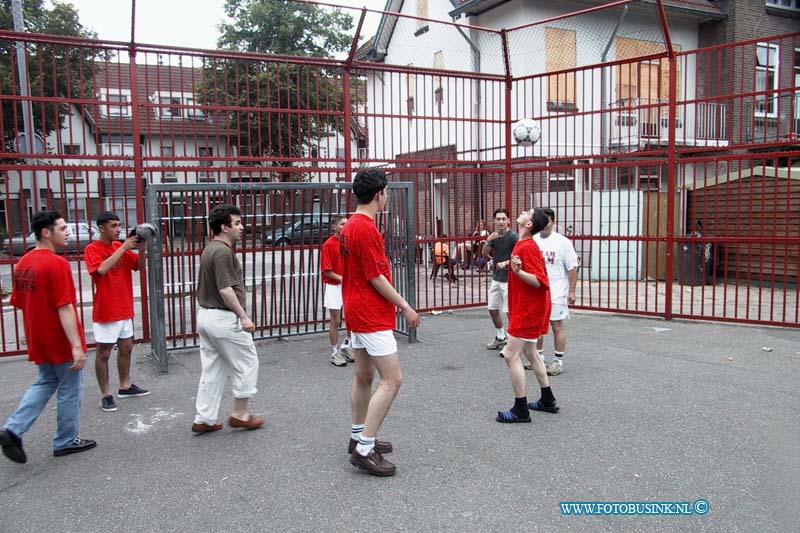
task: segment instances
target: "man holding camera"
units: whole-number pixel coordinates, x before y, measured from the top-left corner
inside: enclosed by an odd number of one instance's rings
[[[117,364],[119,376],[119,388],[117,397],[121,399],[149,395],[150,391],[141,388],[130,381],[130,368],[133,345],[133,319],[134,313],[132,271],[143,269],[146,257],[143,239],[133,234],[122,242],[118,241],[121,229],[119,216],[111,212],[102,212],[96,220],[99,231],[99,239],[92,242],[85,248],[84,259],[94,284],[93,331],[97,347],[95,363],[95,370],[101,393],[101,409],[107,412],[117,411],[117,407],[110,390],[108,363],[114,344],[118,347]],[[138,254],[131,251],[138,248]]]

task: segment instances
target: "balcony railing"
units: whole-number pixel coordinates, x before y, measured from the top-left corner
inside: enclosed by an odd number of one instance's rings
[[[615,101],[612,105],[610,140],[611,146],[625,146],[649,144],[667,145],[669,138],[669,104],[667,100],[655,99],[631,98]],[[711,102],[698,102],[696,103],[679,103],[676,110],[675,131],[676,144],[692,146],[722,145],[727,144],[727,105]]]

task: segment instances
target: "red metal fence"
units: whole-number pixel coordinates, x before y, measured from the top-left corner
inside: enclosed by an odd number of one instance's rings
[[[800,318],[797,298],[800,200],[798,160],[800,33],[694,50],[686,31],[671,39],[659,3],[627,11],[630,1],[617,4],[501,31],[359,9],[358,18],[381,17],[392,29],[341,60],[204,51],[0,31],[0,56],[5,63],[0,88],[0,220],[5,230],[0,282],[7,293],[18,257],[31,245],[28,222],[34,211],[48,207],[62,210],[70,221],[91,221],[103,209],[117,210],[128,226],[145,218],[142,200],[148,183],[347,182],[361,165],[383,166],[394,180],[415,182],[417,191],[416,298],[420,310],[483,306],[490,277],[478,253],[480,223],[491,233],[493,211],[507,206],[513,215],[530,206],[550,206],[557,212],[558,230],[572,239],[581,260],[577,308],[658,316],[708,319],[797,327]],[[334,212],[338,198],[275,192],[244,206],[252,219],[246,247],[270,250],[277,244],[263,240],[268,229],[282,228],[293,213]],[[204,223],[187,198],[175,196],[163,207],[174,245],[194,250],[203,247]],[[5,300],[1,303],[0,354],[25,353],[21,317]],[[91,286],[79,251],[92,234],[78,233],[72,260],[85,325],[91,321]],[[447,242],[456,261],[454,283],[432,272],[431,250],[438,241]],[[511,125],[526,117],[541,127],[541,140],[530,148],[511,141]],[[20,95],[13,44],[25,43],[31,96]],[[141,278],[135,289],[141,303],[139,338],[148,339],[146,285]],[[41,147],[18,140],[27,112],[40,135]],[[324,309],[320,306],[302,320],[325,327]],[[191,284],[192,276],[173,283]]]

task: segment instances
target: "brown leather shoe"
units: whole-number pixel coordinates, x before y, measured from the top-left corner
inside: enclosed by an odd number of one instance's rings
[[[365,470],[370,474],[385,477],[394,475],[396,471],[395,465],[384,459],[382,455],[373,449],[367,456],[363,456],[355,451],[351,454],[350,463],[360,468]]]
[[[232,416],[229,419],[229,423],[230,427],[235,428],[241,428],[249,430],[254,430],[259,428],[265,423],[264,419],[259,418],[251,416],[248,420],[241,420]]]
[[[221,430],[223,426],[221,423],[210,425],[203,423],[196,423],[196,422],[192,424],[191,431],[198,434],[214,432]]]
[[[383,454],[390,453],[394,450],[392,444],[388,441],[383,441],[376,439],[374,448],[378,453]],[[358,439],[353,439],[351,438],[349,442],[348,449],[348,454],[352,454],[355,450],[358,443]]]

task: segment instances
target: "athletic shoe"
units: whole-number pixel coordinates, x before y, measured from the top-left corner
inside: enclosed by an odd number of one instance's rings
[[[500,339],[496,337],[491,342],[486,345],[486,348],[490,350],[496,350],[501,349],[506,345],[507,341],[507,339]]]
[[[338,367],[346,366],[347,361],[342,354],[338,349],[337,351],[332,353],[330,357],[330,362],[335,366],[340,366]]]
[[[352,348],[348,345],[341,345],[340,350],[341,354],[345,360],[349,363],[354,362],[354,354]]]
[[[533,370],[533,365],[525,358],[523,362],[524,369],[527,370]]]
[[[366,456],[362,456],[356,450],[351,454],[350,463],[366,471],[370,474],[383,477],[395,475],[396,469],[395,465],[384,459],[381,454],[372,449]]]
[[[103,411],[108,412],[113,412],[117,411],[117,406],[112,395],[108,395],[101,399],[101,407]]]
[[[71,454],[83,452],[95,448],[97,444],[94,440],[86,439],[82,439],[76,436],[73,441],[65,448],[54,450],[53,454],[55,457],[59,457]]]
[[[0,446],[2,446],[2,453],[10,460],[16,463],[23,464],[27,462],[27,457],[22,445],[22,439],[6,428],[2,428],[0,431]]]
[[[546,365],[547,374],[551,376],[557,376],[563,372],[563,362],[560,358],[555,358],[550,361],[546,361],[545,365]]]
[[[130,384],[132,386],[127,389],[118,389],[118,398],[120,399],[146,396],[150,394],[150,391],[141,388],[134,384]]]
[[[391,442],[376,439],[374,448],[378,453],[383,454],[390,453],[394,450]],[[359,440],[351,438],[349,442],[348,449],[348,454],[352,454],[355,450]]]

